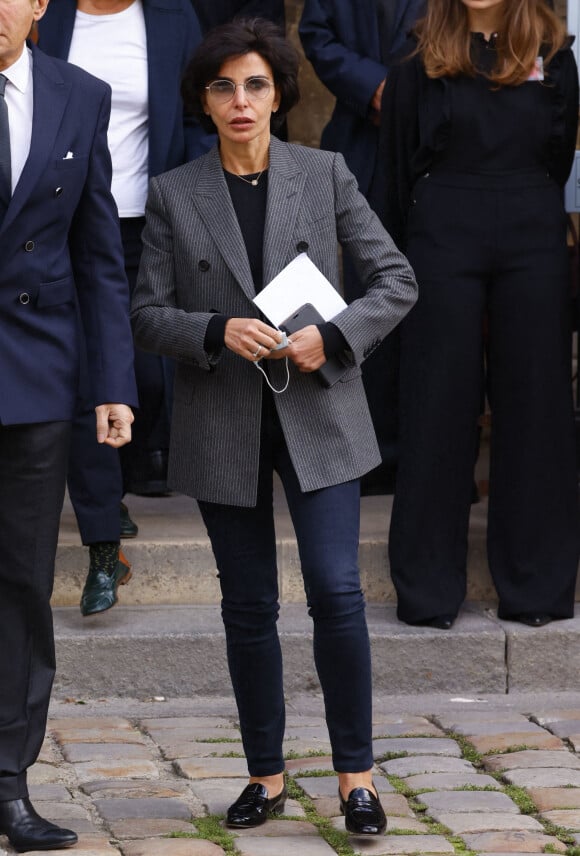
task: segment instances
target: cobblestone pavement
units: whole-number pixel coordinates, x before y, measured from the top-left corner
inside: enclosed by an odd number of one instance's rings
[[[235,854],[246,856],[329,856],[427,854],[486,854],[580,853],[580,696],[574,695],[572,704],[569,696],[474,699],[419,699],[375,700],[374,729],[375,781],[388,817],[388,834],[377,838],[358,838],[345,834],[337,803],[337,781],[333,774],[320,700],[311,696],[289,702],[285,745],[290,795],[284,815],[257,829],[231,833],[222,826],[223,813],[243,787],[247,776],[232,699],[155,700],[143,702],[129,700],[61,701],[52,705],[47,736],[39,762],[30,770],[31,797],[43,816],[77,830],[80,842],[72,849],[52,852],[88,856],[212,856]],[[0,855],[13,853],[5,838],[0,836]]]

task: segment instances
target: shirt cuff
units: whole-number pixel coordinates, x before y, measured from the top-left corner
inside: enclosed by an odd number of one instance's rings
[[[214,353],[224,347],[225,341],[225,327],[228,320],[229,316],[216,313],[211,317],[207,326],[204,341],[204,350],[209,354]]]
[[[336,355],[342,352],[349,350],[349,346],[344,336],[337,326],[329,321],[316,325],[318,330],[322,336],[323,342],[324,353],[327,360]]]

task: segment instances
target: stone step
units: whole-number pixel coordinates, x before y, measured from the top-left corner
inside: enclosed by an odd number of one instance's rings
[[[132,565],[133,577],[130,584],[119,589],[122,605],[184,604],[217,604],[220,598],[214,559],[196,504],[193,499],[180,495],[161,498],[146,498],[129,495],[126,500],[133,518],[139,525],[138,538],[123,541],[123,550]],[[369,603],[395,603],[395,592],[390,577],[387,550],[387,537],[393,496],[370,496],[362,498],[361,516],[360,563],[362,583]],[[58,606],[73,606],[78,604],[88,568],[88,550],[82,546],[71,505],[67,499],[63,512],[57,561],[53,605]],[[304,598],[298,553],[289,515],[281,487],[277,485],[275,491],[275,513],[278,549],[280,596],[283,603],[303,602]],[[487,500],[483,499],[472,507],[468,564],[468,600],[493,602],[495,594],[487,566],[485,539]]]
[[[419,693],[438,693],[477,696],[484,694],[575,690],[577,686],[577,665],[580,655],[580,617],[534,629],[515,623],[498,621],[490,604],[466,604],[451,631],[410,627],[397,621],[394,606],[370,605],[367,612],[373,659],[374,691],[379,694],[400,695]],[[56,698],[85,699],[116,696],[143,699],[156,697],[229,696],[231,691],[226,664],[225,643],[219,607],[214,605],[116,606],[113,610],[83,619],[77,607],[56,607],[54,613],[57,656]],[[303,604],[283,604],[278,626],[284,655],[285,689],[288,695],[320,692],[312,657],[311,621]]]

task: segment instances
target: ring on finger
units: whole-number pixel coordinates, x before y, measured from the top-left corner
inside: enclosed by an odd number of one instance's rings
[[[256,358],[262,348],[262,345],[259,344],[257,349],[252,355],[253,358]]]

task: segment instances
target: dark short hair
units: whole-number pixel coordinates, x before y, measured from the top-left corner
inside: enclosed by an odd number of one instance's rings
[[[272,116],[272,128],[278,127],[288,112],[299,101],[298,74],[299,60],[297,52],[284,36],[280,28],[270,21],[259,18],[237,18],[211,30],[200,44],[185,70],[180,88],[186,113],[195,115],[206,130],[215,131],[214,122],[204,113],[203,100],[205,86],[218,77],[220,69],[228,60],[253,52],[257,53],[270,65],[280,98],[280,103],[277,113]]]

